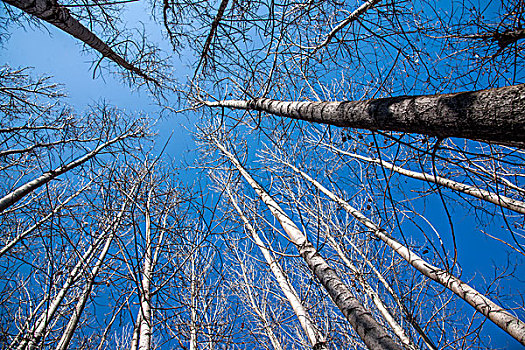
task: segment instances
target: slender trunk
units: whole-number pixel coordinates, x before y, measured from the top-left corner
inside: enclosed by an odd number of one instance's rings
[[[317,45],[312,47],[308,47],[300,46],[301,49],[306,50],[313,50],[313,53],[324,47],[330,43],[337,33],[349,24],[355,21],[366,12],[380,2],[380,0],[368,0],[359,7],[354,11],[343,21],[338,25],[332,29],[323,42]]]
[[[137,313],[136,322],[135,322],[133,334],[130,346],[130,350],[137,350],[140,337],[140,328],[142,324],[142,314],[139,308],[139,312]]]
[[[230,0],[222,0],[219,7],[218,11],[213,21],[208,35],[202,50],[201,53],[199,62],[195,71],[194,77],[198,74],[198,70],[199,70],[202,63],[202,68],[204,69],[207,63],[209,50],[214,37],[220,22],[223,16],[229,1]]]
[[[141,299],[141,306],[140,310],[142,317],[140,332],[139,350],[149,350],[151,345],[151,336],[152,332],[151,323],[151,294],[150,289],[152,274],[152,252],[151,229],[151,220],[149,212],[149,197],[145,215],[145,256],[143,268]]]
[[[267,318],[265,312],[260,310],[254,298],[252,289],[250,286],[250,282],[247,277],[244,264],[240,262],[241,271],[245,286],[247,295],[253,311],[255,312],[260,319],[263,325],[264,330],[272,345],[275,350],[283,350],[282,346],[271,328],[270,323]]]
[[[39,303],[31,312],[26,319],[23,326],[20,328],[19,326],[20,331],[17,335],[11,342],[8,348],[9,349],[14,349],[16,346],[22,339],[24,335],[24,332],[26,332],[30,329],[30,325],[33,319],[37,314],[42,306],[46,303],[46,299],[42,299]]]
[[[138,75],[144,79],[150,81],[154,81],[153,79],[118,55],[114,50],[78,21],[72,17],[68,9],[58,4],[57,0],[3,0],[7,3],[23,11],[55,26],[60,29],[78,39],[84,43],[119,65],[125,69]]]
[[[19,242],[25,238],[38,228],[45,222],[55,215],[58,212],[69,202],[76,197],[86,189],[92,183],[90,182],[60,204],[56,207],[47,215],[29,228],[20,234],[16,236],[13,240],[6,244],[0,251],[0,257],[1,257],[8,252]]]
[[[69,321],[56,349],[57,350],[64,350],[68,349],[71,340],[78,325],[78,323],[90,296],[94,282],[94,280],[98,274],[108,252],[112,241],[114,237],[114,232],[107,239],[105,244],[96,264],[92,270],[83,292]]]
[[[366,294],[372,301],[389,326],[400,340],[404,344],[405,348],[413,350],[417,348],[406,334],[400,324],[395,319],[381,299],[379,295],[366,280],[359,270],[347,257],[344,253],[341,247],[335,240],[330,233],[330,229],[325,223],[326,229],[326,236],[329,243],[339,256],[344,263],[352,272],[356,278],[357,282],[361,285]]]
[[[356,209],[352,207],[345,201],[327,189],[314,179],[291,164],[283,162],[304,178],[311,183],[331,199],[338,203],[350,214],[368,228],[381,240],[389,246],[398,254],[417,270],[429,278],[445,287],[460,297],[482,314],[488,318],[503,330],[525,346],[525,323],[496,304],[466,283],[448,272],[432,265],[424,260],[415,253],[387,235],[385,230],[381,228],[366,217]]]
[[[17,350],[29,349],[33,349],[38,345],[55,314],[72,285],[81,277],[81,273],[84,268],[89,262],[94,252],[102,240],[106,232],[102,232],[93,244],[89,247],[70,273],[67,278],[62,287],[50,303],[48,308],[44,313],[40,315],[28,337],[21,342],[17,348]]]
[[[456,137],[515,145],[525,148],[525,84],[500,88],[449,94],[418,96],[402,96],[361,101],[329,102],[296,102],[282,101],[260,98],[248,101],[236,100],[227,100],[215,102],[203,102],[206,106],[262,111],[267,113],[290,118],[345,127],[374,130],[384,130],[423,134],[441,138]]]
[[[377,278],[383,285],[395,301],[399,308],[405,315],[405,317],[408,321],[414,328],[421,337],[423,341],[430,350],[437,350],[437,347],[424,331],[412,314],[405,305],[397,294],[392,287],[384,277],[376,268],[364,253],[357,247],[347,237],[347,241],[352,248],[360,255],[363,260],[370,268]]]
[[[334,302],[369,349],[402,349],[399,345],[395,343],[387,332],[358,301],[337,274],[320,255],[314,247],[300,230],[266,191],[256,182],[235,157],[228,150],[214,139],[215,144],[237,169],[244,178],[266,205],[284,229],[292,243],[297,246],[299,252],[313,273],[320,281]]]
[[[227,193],[232,204],[243,221],[245,226],[250,233],[255,243],[259,248],[276,279],[279,285],[289,302],[313,348],[321,350],[322,349],[326,349],[325,340],[323,336],[314,325],[311,318],[304,307],[294,287],[291,285],[280,266],[259,236],[256,230],[251,224],[238,205],[230,191],[227,188]]]
[[[191,260],[191,265],[190,288],[190,333],[189,350],[197,350],[197,325],[196,327],[197,320],[197,313],[196,311],[197,307],[196,302],[197,304],[197,294],[196,296],[197,291],[196,282],[197,284],[195,273],[195,261],[193,257]]]
[[[61,166],[53,170],[46,172],[37,178],[19,187],[7,195],[0,199],[0,213],[16,203],[28,194],[56,178],[57,177],[86,162],[94,157],[105,148],[131,135],[130,134],[126,134],[117,137],[102,144],[97,147],[92,151],[87,153],[81,157],[67,164]]]
[[[465,184],[439,176],[429,174],[410,170],[400,167],[379,159],[374,159],[355,154],[332,147],[330,147],[339,153],[358,159],[383,166],[385,168],[405,176],[419,180],[425,181],[440,185],[448,188],[477,198],[503,207],[521,214],[525,214],[525,203],[521,201],[513,199],[509,197],[490,192],[477,187]]]
[[[119,212],[109,227],[102,232],[88,249],[77,263],[69,275],[58,294],[55,297],[46,311],[38,319],[29,338],[20,343],[17,349],[20,350],[27,348],[32,349],[38,344],[55,313],[71,287],[81,276],[82,270],[88,265],[90,260],[105,236],[109,235],[104,246],[98,262],[93,270],[97,273],[107,253],[110,244],[115,234],[118,225],[125,212],[128,201],[125,201],[122,205]],[[75,316],[79,318],[84,306],[80,306],[84,294],[76,309],[72,319],[68,324],[66,329],[68,330],[72,322],[75,322],[74,327],[76,327],[78,320],[74,321]],[[93,280],[96,274],[92,274],[89,278],[85,290],[91,291]],[[75,329],[73,328],[67,341],[68,343]],[[89,293],[85,297],[87,300]],[[62,344],[62,338],[59,345]]]

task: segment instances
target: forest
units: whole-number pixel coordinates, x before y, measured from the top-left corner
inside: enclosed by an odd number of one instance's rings
[[[429,350],[454,349],[523,349],[525,340],[525,0],[148,0],[1,0],[0,11],[0,349],[104,350],[347,349]]]

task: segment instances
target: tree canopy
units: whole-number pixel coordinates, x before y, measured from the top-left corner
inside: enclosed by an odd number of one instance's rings
[[[178,1],[4,0],[0,5],[0,44],[4,60],[0,67],[0,285],[0,349],[315,349],[493,349],[525,346],[525,77],[525,1],[435,1],[419,0],[315,1],[262,0]]]

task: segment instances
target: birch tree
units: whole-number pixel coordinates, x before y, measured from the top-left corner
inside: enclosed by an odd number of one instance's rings
[[[312,319],[301,302],[295,289],[288,280],[278,263],[257,233],[254,227],[249,222],[247,218],[238,205],[229,189],[226,190],[229,200],[242,220],[246,228],[250,233],[255,243],[259,248],[276,279],[283,293],[284,293],[296,315],[313,348],[317,349],[321,349],[325,348],[325,342],[324,337],[313,323]],[[246,279],[246,273],[243,269],[243,278]],[[276,340],[271,338],[273,344]]]
[[[403,96],[363,101],[343,102],[299,102],[279,101],[268,99],[256,99],[248,101],[223,101],[213,102],[203,101],[204,105],[211,107],[223,107],[265,112],[278,116],[344,127],[377,130],[397,131],[422,134],[439,138],[458,137],[491,142],[516,145],[523,147],[522,141],[525,137],[525,122],[523,118],[525,107],[518,102],[524,100],[525,92],[524,84],[495,89],[451,94],[407,97]],[[485,116],[492,115],[491,119]]]

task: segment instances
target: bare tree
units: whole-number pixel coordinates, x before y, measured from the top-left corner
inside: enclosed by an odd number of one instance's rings
[[[525,137],[525,122],[523,118],[525,106],[521,106],[518,101],[524,101],[525,86],[517,85],[497,89],[451,94],[409,97],[405,96],[349,102],[290,102],[267,99],[256,99],[248,101],[234,101],[202,102],[208,107],[223,107],[259,111],[290,118],[345,127],[378,130],[398,131],[423,134],[440,138],[457,137],[523,146],[522,141]],[[485,116],[492,115],[491,119]]]
[[[239,172],[254,189],[261,199],[280,223],[292,242],[296,245],[301,255],[312,271],[321,282],[336,304],[367,346],[371,348],[388,348],[397,349],[399,347],[392,339],[384,329],[356,299],[352,295],[348,288],[336,273],[319,254],[303,233],[299,229],[290,219],[280,207],[249,174],[233,154],[228,151],[216,138],[212,141],[215,145],[232,163]]]
[[[242,220],[247,229],[251,234],[255,243],[261,251],[266,261],[279,284],[282,291],[286,296],[299,321],[311,344],[314,349],[321,349],[326,348],[324,344],[325,341],[323,336],[314,325],[310,316],[301,302],[294,287],[290,283],[276,260],[259,236],[256,230],[249,222],[247,218],[242,211],[235,200],[229,189],[226,189],[230,202]],[[245,273],[243,270],[243,276],[245,279]]]
[[[315,185],[320,191],[339,204],[348,212],[364,225],[372,230],[375,235],[389,246],[421,273],[452,291],[472,306],[521,343],[525,344],[525,323],[477,291],[466,283],[444,270],[432,265],[403,245],[387,235],[386,232],[356,209],[327,189],[318,182],[291,164],[285,163],[306,180]]]
[[[5,2],[20,9],[25,12],[51,24],[71,35],[97,51],[123,68],[139,76],[147,81],[158,83],[147,74],[140,69],[136,67],[114,51],[108,44],[104,42],[92,32],[73,17],[68,9],[60,5],[56,0],[52,1],[47,1],[39,0],[35,1],[15,0],[6,0]]]

